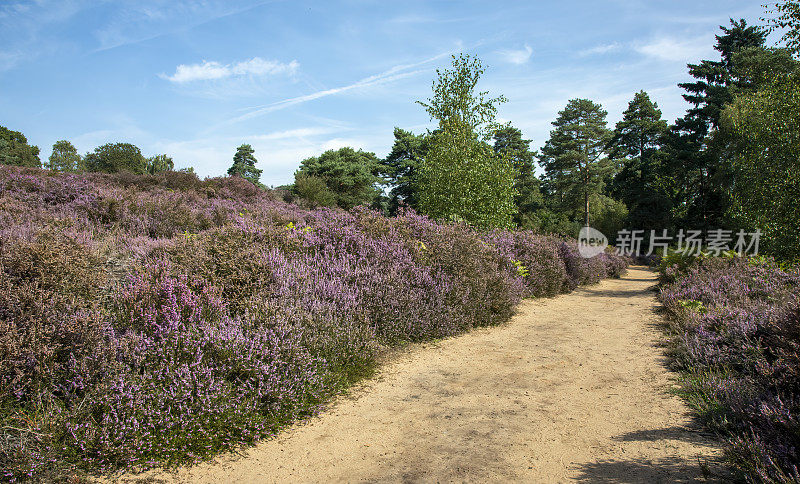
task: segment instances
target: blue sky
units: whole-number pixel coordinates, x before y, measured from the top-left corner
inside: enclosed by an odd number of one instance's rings
[[[238,144],[252,144],[266,185],[288,184],[301,160],[331,148],[353,146],[384,156],[391,148],[393,126],[421,132],[431,125],[424,110],[413,101],[427,99],[436,68],[449,66],[449,56],[462,51],[479,56],[487,69],[480,87],[494,95],[503,94],[510,100],[499,110],[499,119],[518,126],[537,149],[547,140],[551,122],[570,98],[589,97],[609,110],[609,122],[616,122],[635,92],[644,88],[657,102],[670,122],[687,109],[676,84],[687,79],[685,63],[716,57],[713,34],[731,17],[756,23],[763,12],[760,0],[686,0],[438,1],[350,1],[336,2],[221,0],[185,1],[175,0],[102,1],[96,0],[0,0],[0,124],[24,133],[32,144],[39,145],[45,160],[54,141],[68,138],[82,154],[106,142],[132,142],[147,155],[165,153],[173,157],[177,167],[193,166],[202,177],[225,174]]]

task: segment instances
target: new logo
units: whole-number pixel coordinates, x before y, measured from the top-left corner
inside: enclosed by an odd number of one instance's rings
[[[602,253],[608,245],[608,240],[604,234],[599,231],[588,226],[580,228],[578,239],[578,249],[581,256],[585,258],[590,258],[598,255]]]

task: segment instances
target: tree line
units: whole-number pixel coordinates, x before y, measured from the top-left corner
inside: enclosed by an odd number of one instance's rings
[[[51,156],[43,163],[39,156],[40,149],[34,145],[29,145],[26,138],[22,133],[0,126],[0,164],[28,167],[44,168],[61,172],[98,172],[113,173],[125,171],[140,174],[154,174],[174,170],[174,163],[171,157],[163,154],[147,157],[143,156],[139,148],[129,143],[107,143],[81,157],[75,146],[69,140],[60,140],[53,144]]]
[[[436,126],[422,134],[395,127],[392,150],[382,159],[371,152],[345,147],[302,160],[291,185],[279,187],[286,199],[311,206],[351,208],[364,203],[390,216],[407,207],[440,219],[469,223],[479,228],[518,227],[542,232],[574,236],[582,225],[590,225],[611,236],[624,227],[647,230],[761,229],[769,251],[783,258],[800,259],[800,60],[800,11],[797,0],[774,3],[761,26],[749,25],[743,18],[721,27],[714,46],[720,57],[687,65],[693,81],[679,84],[690,107],[684,115],[670,125],[646,91],[635,93],[618,123],[608,126],[606,109],[591,99],[571,99],[555,118],[549,137],[537,151],[514,125],[496,123],[497,106],[507,101],[503,96],[491,97],[477,87],[484,70],[479,58],[467,55],[453,56],[451,68],[438,70],[429,100],[418,101]],[[126,143],[108,143],[81,157],[69,141],[58,141],[44,167],[61,171],[81,171],[156,173],[174,169],[173,160],[164,154],[146,158],[136,146]],[[0,127],[0,163],[40,167],[37,147],[28,145],[23,134]],[[245,143],[236,150],[228,175],[243,177],[261,187],[253,148]],[[783,30],[782,46],[767,46],[768,33]]]
[[[761,230],[766,250],[782,259],[800,259],[800,61],[800,9],[796,0],[774,4],[764,25],[750,25],[742,18],[720,27],[714,47],[720,57],[687,65],[692,81],[679,84],[690,107],[685,114],[670,124],[645,90],[634,94],[618,123],[609,127],[606,109],[591,99],[571,99],[558,114],[549,137],[537,151],[515,126],[496,124],[494,114],[505,97],[490,97],[476,87],[483,70],[479,60],[469,56],[454,57],[451,68],[436,72],[431,98],[420,103],[437,125],[424,134],[395,128],[393,148],[385,158],[346,148],[303,161],[293,184],[285,188],[313,205],[351,206],[364,202],[393,214],[405,206],[441,219],[463,221],[479,227],[520,227],[541,232],[575,236],[582,225],[590,225],[612,237],[624,227],[645,230]],[[768,33],[783,28],[781,46],[767,46]],[[354,189],[347,201],[335,197],[345,186]]]

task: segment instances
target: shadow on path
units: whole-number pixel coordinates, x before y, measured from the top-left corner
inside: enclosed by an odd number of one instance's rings
[[[709,463],[698,460],[694,462],[678,458],[671,457],[654,460],[642,459],[602,461],[581,466],[580,473],[575,479],[579,482],[604,483],[678,483],[701,482],[726,482],[719,476],[715,476],[709,469]]]
[[[678,457],[666,457],[655,459],[639,458],[620,460],[603,460],[582,465],[578,468],[579,474],[575,477],[578,482],[624,483],[673,483],[696,482],[729,482],[733,479],[721,458],[701,458],[690,459]],[[677,426],[655,429],[647,429],[634,431],[615,436],[613,440],[625,442],[639,441],[644,442],[661,442],[668,445],[670,441],[688,442],[702,446],[709,441],[709,435],[701,433],[699,424],[692,422],[689,427]]]
[[[643,297],[650,297],[649,290],[645,290],[637,289],[633,290],[615,289],[604,289],[582,288],[577,291],[592,297],[603,297],[620,298]]]

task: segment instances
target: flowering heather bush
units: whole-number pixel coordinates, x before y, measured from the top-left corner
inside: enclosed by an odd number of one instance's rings
[[[149,262],[124,284],[111,303],[111,318],[115,323],[115,340],[118,370],[105,381],[108,387],[86,399],[67,424],[68,446],[81,451],[74,457],[91,459],[96,466],[123,465],[149,459],[170,461],[184,456],[200,457],[243,441],[249,441],[275,429],[279,423],[312,409],[323,393],[322,360],[312,355],[302,343],[301,329],[279,318],[245,320],[231,316],[219,290],[198,278],[169,275],[169,263]]]
[[[41,170],[0,167],[0,467],[6,480],[59,478],[72,473],[190,462],[273,433],[291,421],[316,411],[326,399],[373,369],[379,352],[399,343],[454,335],[474,327],[506,322],[522,297],[552,296],[624,271],[626,261],[606,253],[588,261],[579,257],[573,242],[521,232],[478,233],[463,225],[439,224],[409,211],[392,220],[360,207],[349,212],[327,209],[310,211],[281,201],[240,178],[200,180],[191,174],[131,175],[54,175]]]
[[[687,397],[711,426],[728,438],[730,456],[749,480],[756,482],[800,482],[800,316],[800,273],[781,269],[769,261],[738,259],[703,259],[687,265],[664,267],[661,299],[672,317],[675,364],[687,373]]]

